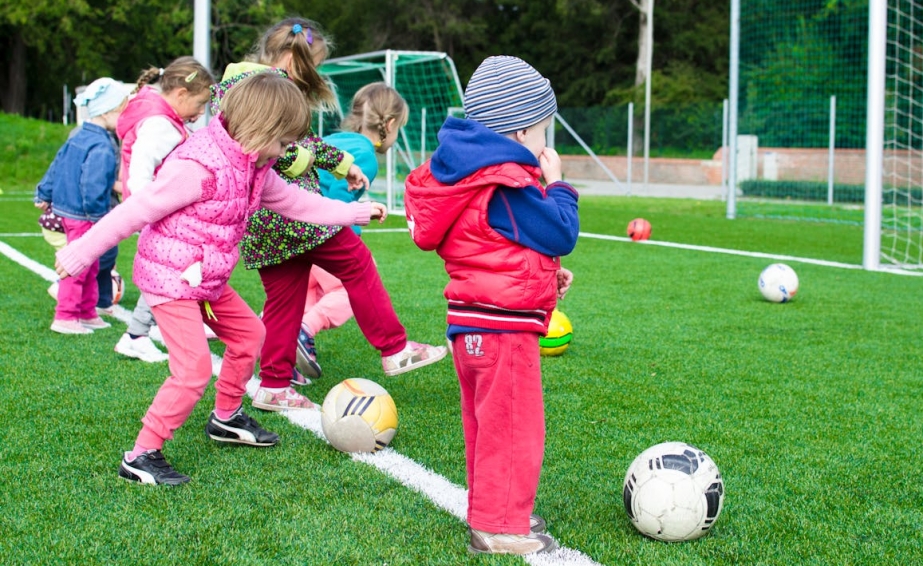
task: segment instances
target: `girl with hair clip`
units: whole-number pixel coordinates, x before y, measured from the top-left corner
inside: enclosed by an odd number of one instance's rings
[[[250,220],[241,246],[246,268],[258,270],[267,296],[262,314],[268,335],[260,356],[260,387],[255,394],[253,406],[270,411],[313,408],[314,404],[290,386],[309,382],[295,370],[296,350],[311,268],[316,264],[342,281],[359,327],[370,344],[381,352],[384,375],[393,376],[436,362],[445,357],[447,348],[408,341],[405,330],[395,312],[367,247],[352,230],[293,221],[268,210],[260,210]],[[253,54],[253,61],[229,65],[222,81],[214,90],[213,105],[241,79],[255,73],[270,72],[287,77],[300,88],[309,111],[335,107],[336,96],[316,69],[331,51],[331,44],[317,23],[301,18],[289,18],[275,25],[264,33]],[[360,189],[368,185],[367,177],[354,162],[354,157],[327,144],[311,131],[287,148],[286,154],[275,164],[276,171],[308,192],[319,193],[317,168],[328,170],[337,178],[346,178],[349,189]]]
[[[211,353],[203,326],[204,319],[227,346],[217,379],[215,406],[205,426],[206,435],[219,442],[264,447],[275,445],[279,438],[243,412],[242,401],[266,332],[260,319],[228,283],[238,259],[238,247],[248,220],[260,207],[307,222],[366,224],[373,218],[385,219],[386,209],[380,202],[344,203],[303,191],[284,182],[271,167],[289,144],[305,135],[310,123],[310,113],[299,90],[289,81],[268,72],[245,79],[222,102],[220,114],[167,156],[154,181],[122,204],[118,215],[107,215],[82,237],[57,253],[56,271],[62,278],[81,273],[104,251],[140,229],[133,278],[156,316],[169,352],[171,376],[162,385],[142,421],[143,425],[132,450],[125,453],[118,473],[122,478],[143,483],[177,485],[190,480],[167,463],[160,449],[187,419],[212,379]]]
[[[134,96],[119,118],[116,132],[122,142],[120,175],[123,189],[123,201],[132,194],[143,191],[151,182],[166,157],[190,135],[185,125],[202,116],[210,97],[210,87],[215,82],[211,72],[192,57],[184,56],[173,61],[165,68],[150,67],[139,75]],[[119,354],[151,363],[166,361],[169,357],[158,348],[149,336],[156,321],[142,293],[137,302],[126,330],[113,349]]]
[[[370,185],[377,176],[379,168],[378,155],[385,154],[396,141],[400,130],[406,123],[409,115],[409,107],[399,92],[382,81],[363,86],[355,93],[349,112],[340,125],[342,131],[323,137],[326,143],[349,152],[355,157],[355,162],[369,179]],[[321,369],[317,361],[314,339],[321,331],[341,326],[353,316],[348,294],[339,279],[315,265],[311,269],[305,308],[296,356],[296,367],[302,375],[321,375]],[[327,171],[318,171],[321,194],[325,196],[346,202],[358,201],[365,193],[365,189],[349,190],[345,180],[339,180]],[[361,228],[353,225],[352,230],[361,236]]]

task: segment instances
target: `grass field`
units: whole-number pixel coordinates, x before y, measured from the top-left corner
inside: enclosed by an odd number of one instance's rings
[[[918,564],[923,562],[923,472],[919,471],[923,372],[917,347],[923,315],[917,278],[787,260],[801,278],[801,290],[792,304],[770,304],[761,299],[755,280],[771,259],[655,245],[664,242],[812,258],[851,264],[861,263],[862,227],[769,220],[724,220],[723,202],[588,196],[580,201],[583,232],[622,237],[628,220],[642,215],[653,223],[653,245],[586,236],[563,264],[576,273],[574,287],[560,306],[575,325],[575,341],[563,356],[543,360],[548,439],[536,510],[549,521],[549,530],[562,546],[579,552],[572,563],[711,565],[764,564]],[[220,446],[202,433],[215,391],[211,386],[191,418],[164,450],[169,460],[194,481],[178,489],[151,488],[122,481],[115,475],[122,451],[131,447],[143,414],[168,371],[166,364],[151,365],[123,358],[111,351],[125,325],[82,336],[61,336],[48,330],[54,309],[39,268],[0,254],[0,385],[0,533],[0,560],[5,564],[523,564],[519,557],[469,557],[465,525],[455,515],[371,465],[343,455],[281,414],[253,412],[263,425],[283,436],[279,447],[263,450]],[[397,403],[401,424],[390,449],[464,488],[464,461],[456,379],[449,360],[396,378],[384,378],[376,354],[352,322],[317,338],[324,378],[302,390],[317,403],[343,377],[364,376],[385,385]],[[622,479],[629,464],[645,447],[668,440],[683,440],[704,449],[719,465],[727,487],[724,510],[709,535],[692,543],[664,544],[638,535],[622,508]],[[366,230],[363,237],[375,255],[382,276],[411,339],[440,343],[444,332],[444,270],[436,255],[417,250],[404,232]],[[52,249],[40,238],[30,192],[37,178],[15,181],[0,180],[0,243],[49,268],[53,263]],[[258,312],[264,299],[257,274],[238,268],[230,282]],[[129,275],[135,242],[122,244],[117,268]],[[138,294],[131,285],[122,304],[131,309]],[[384,227],[401,228],[403,219],[393,216]],[[533,556],[528,564],[551,564]]]

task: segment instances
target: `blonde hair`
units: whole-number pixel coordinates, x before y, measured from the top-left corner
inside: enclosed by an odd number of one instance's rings
[[[250,57],[254,61],[264,65],[275,66],[286,53],[292,53],[290,68],[286,70],[290,79],[295,83],[313,108],[322,111],[336,110],[338,106],[337,97],[333,90],[319,73],[314,62],[314,56],[319,53],[324,60],[333,49],[332,41],[323,30],[318,23],[304,18],[294,17],[279,22],[264,33]],[[295,32],[300,27],[301,32]]]
[[[269,72],[260,72],[245,78],[227,93],[220,102],[221,115],[229,135],[240,144],[244,150],[249,153],[266,147],[275,141],[290,138],[300,139],[306,135],[310,128],[311,112],[305,104],[301,91],[290,81],[275,73]]]
[[[142,72],[138,79],[133,93],[139,92],[143,86],[156,83],[160,85],[161,93],[165,94],[184,87],[193,97],[207,90],[216,82],[211,72],[191,56],[184,56],[174,60],[165,68],[150,67]]]
[[[347,131],[360,132],[364,129],[378,132],[380,139],[376,147],[385,141],[388,135],[387,123],[392,119],[396,120],[397,128],[405,125],[409,116],[409,106],[402,96],[393,88],[382,82],[376,82],[365,85],[355,93],[349,113],[343,120],[341,124],[341,129]]]

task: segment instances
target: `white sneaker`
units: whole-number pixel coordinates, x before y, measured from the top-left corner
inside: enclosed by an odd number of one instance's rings
[[[153,340],[157,342],[164,343],[161,331],[157,325],[152,325],[149,330],[149,337]]]
[[[52,331],[62,334],[92,334],[93,330],[82,325],[79,320],[61,320],[55,319],[50,327]]]
[[[111,327],[111,324],[105,321],[97,315],[97,316],[91,319],[80,319],[80,324],[87,328],[92,330],[103,329]]]
[[[439,361],[445,357],[448,351],[446,347],[442,346],[435,346],[408,341],[405,347],[402,351],[392,355],[382,357],[382,362],[383,370],[386,376],[395,376]]]
[[[254,395],[252,403],[253,407],[268,411],[280,411],[306,409],[319,409],[316,405],[306,397],[295,391],[291,386],[283,389],[272,389],[260,387]]]
[[[551,552],[557,548],[557,542],[547,534],[537,533],[532,533],[525,535],[494,533],[470,529],[470,543],[468,549],[472,554],[514,554],[519,555]]]
[[[166,361],[170,358],[168,355],[159,350],[150,337],[144,336],[132,339],[128,333],[124,333],[114,348],[114,351],[123,355],[141,360],[150,363],[156,363]]]

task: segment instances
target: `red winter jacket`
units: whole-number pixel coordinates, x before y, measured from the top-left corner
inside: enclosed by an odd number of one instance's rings
[[[449,325],[513,331],[525,331],[544,334],[556,302],[556,271],[561,267],[558,258],[543,254],[507,239],[488,225],[488,203],[498,187],[538,187],[545,192],[539,180],[542,171],[537,167],[512,163],[489,165],[452,184],[443,184],[434,178],[429,161],[411,173],[406,182],[405,205],[412,239],[423,250],[436,250],[444,262],[450,280],[443,292],[449,303],[447,321]]]

